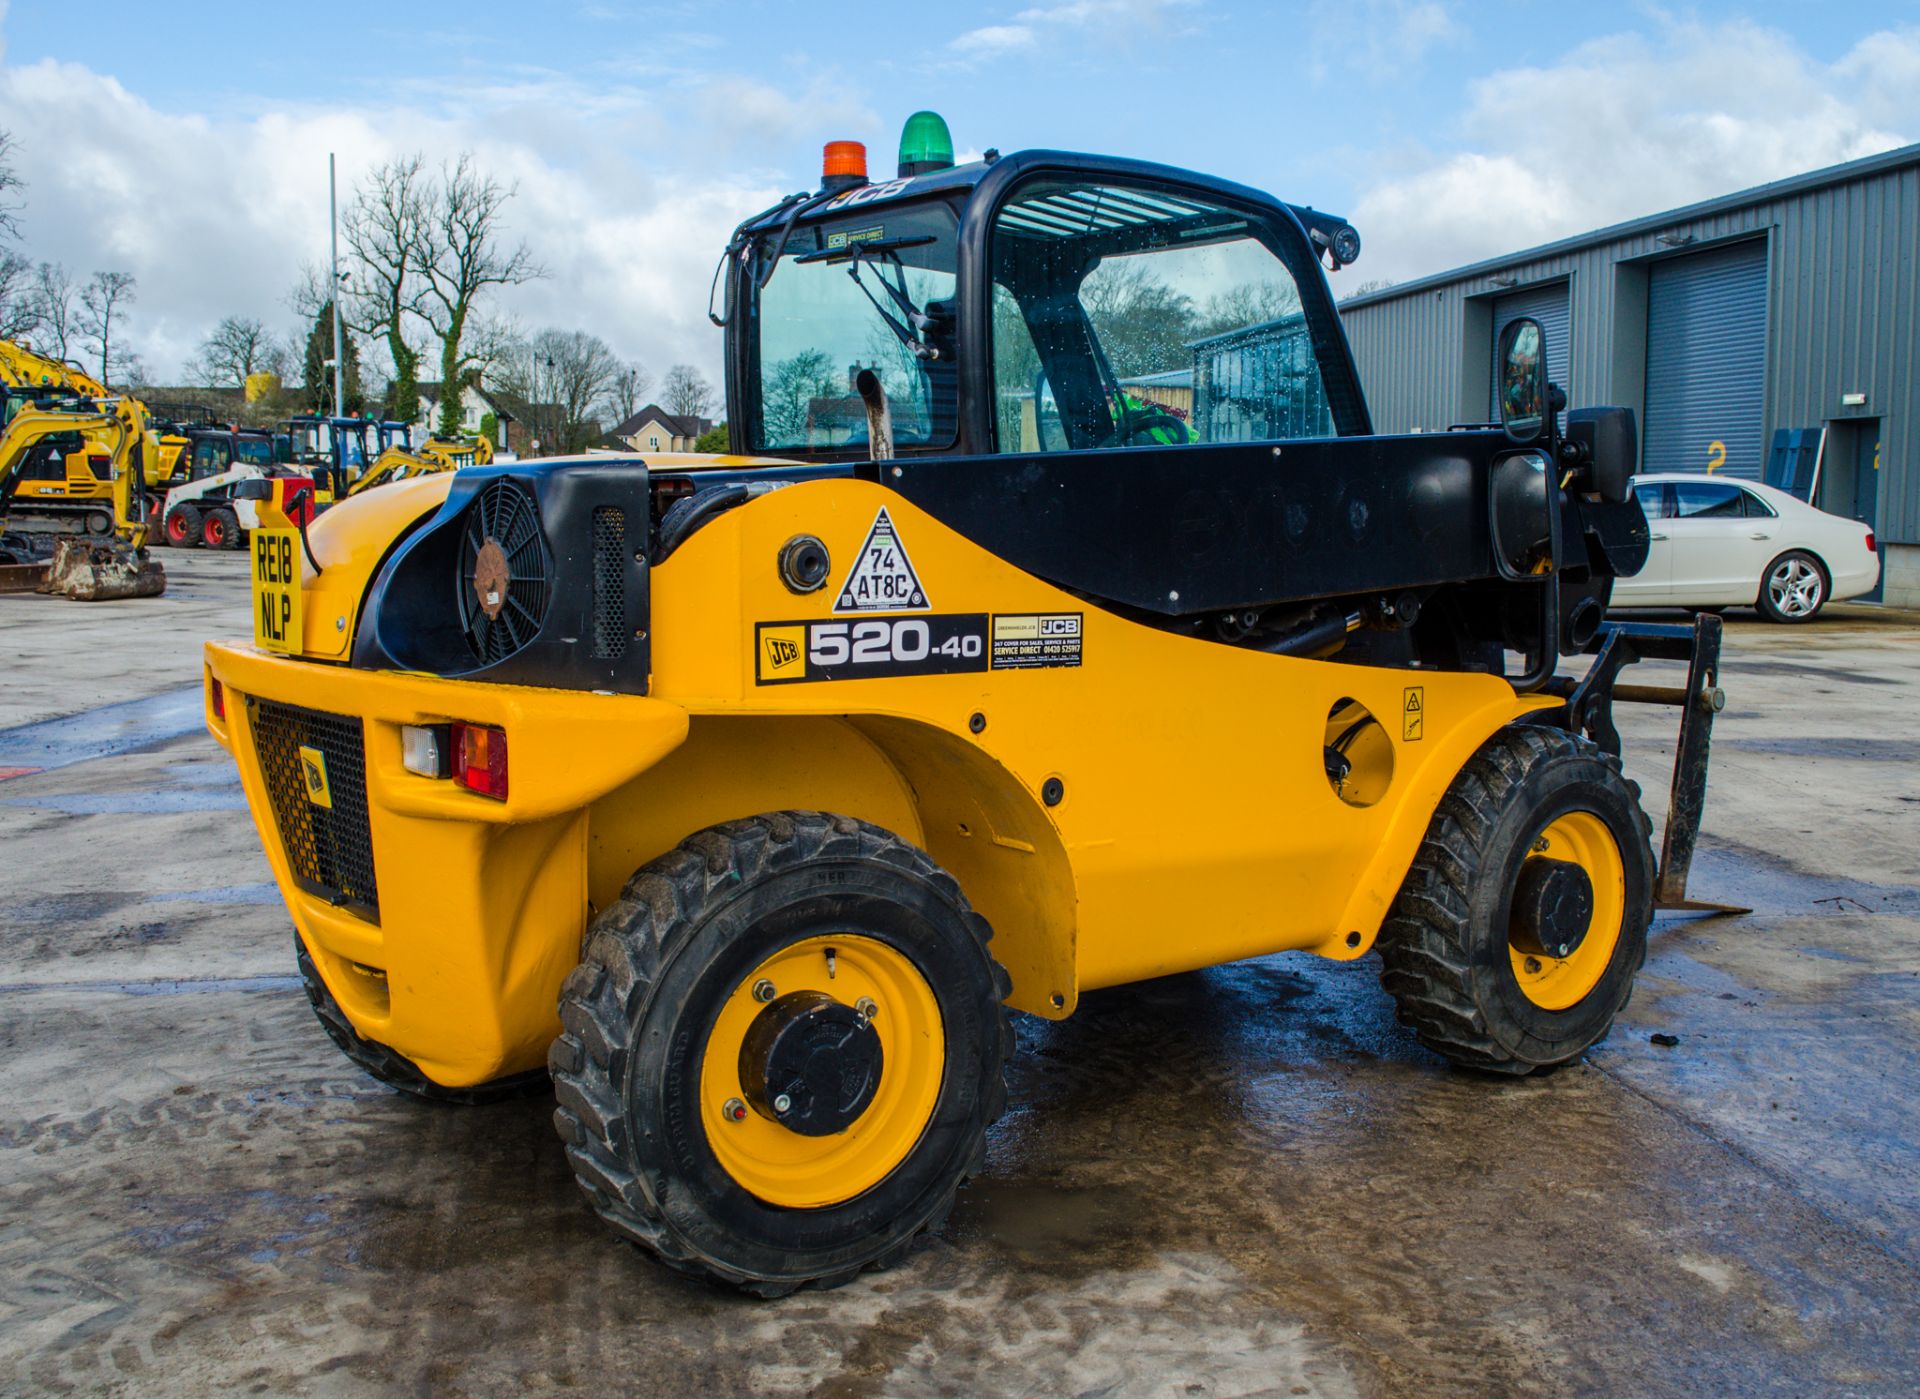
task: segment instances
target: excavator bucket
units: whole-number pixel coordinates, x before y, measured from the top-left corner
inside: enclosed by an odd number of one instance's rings
[[[65,535],[58,540],[40,592],[79,601],[98,601],[157,596],[165,592],[166,578],[162,564],[150,558],[146,547],[135,547],[117,538],[101,540]]]

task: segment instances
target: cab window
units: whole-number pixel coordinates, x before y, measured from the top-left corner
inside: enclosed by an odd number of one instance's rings
[[[1019,452],[1327,437],[1337,432],[1295,272],[1267,243],[1260,220],[1194,195],[1149,185],[1038,181],[1019,189],[998,212],[992,233],[993,357],[997,451]]]
[[[863,369],[875,371],[888,399],[895,442],[905,448],[951,445],[957,428],[957,384],[952,300],[956,283],[957,216],[945,202],[899,208],[884,204],[766,238],[760,256],[780,255],[754,305],[758,404],[747,438],[757,450],[865,449],[868,437],[867,411],[854,383]]]

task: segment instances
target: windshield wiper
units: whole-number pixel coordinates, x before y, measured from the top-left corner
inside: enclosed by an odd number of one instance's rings
[[[935,321],[913,303],[905,290],[904,267],[895,249],[934,241],[930,235],[849,245],[845,250],[828,250],[804,256],[795,261],[824,260],[827,255],[845,253],[850,263],[848,274],[909,353],[916,359],[930,361],[939,359],[940,351],[920,338]],[[874,278],[906,319],[904,323],[883,305],[859,274],[862,266],[875,250],[894,271],[894,279],[890,282],[884,270],[876,270]]]
[[[925,245],[935,241],[934,235],[903,235],[899,237],[848,242],[839,247],[831,247],[797,255],[792,260],[796,265],[817,262],[828,262],[876,253],[891,253],[905,248]]]

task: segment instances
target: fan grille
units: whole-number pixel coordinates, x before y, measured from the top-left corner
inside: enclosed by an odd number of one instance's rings
[[[551,593],[548,558],[531,492],[511,479],[502,478],[488,484],[469,507],[462,537],[456,585],[464,636],[475,658],[483,664],[495,664],[517,653],[536,638],[544,622]],[[475,585],[490,544],[505,561],[507,580],[496,603]]]

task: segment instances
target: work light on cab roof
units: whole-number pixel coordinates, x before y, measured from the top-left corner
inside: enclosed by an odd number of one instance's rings
[[[954,163],[953,143],[946,121],[935,112],[922,110],[909,117],[904,125],[900,145],[897,175],[903,178],[921,175],[951,168]]]

